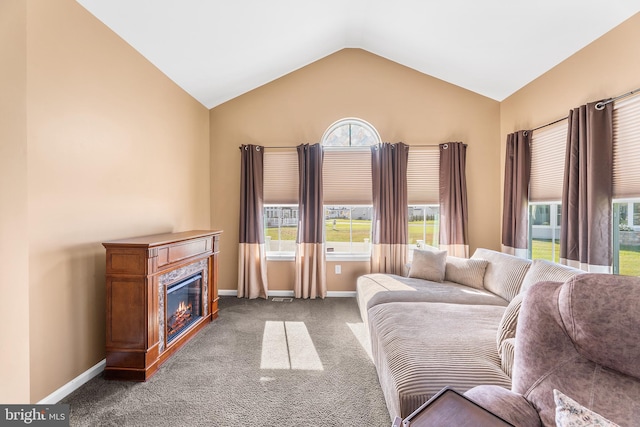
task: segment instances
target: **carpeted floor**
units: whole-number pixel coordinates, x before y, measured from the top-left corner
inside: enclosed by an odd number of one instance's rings
[[[62,401],[71,407],[70,421],[72,426],[282,426],[324,427],[347,426],[387,427],[391,425],[373,363],[364,347],[363,328],[354,298],[328,298],[324,300],[294,300],[290,302],[238,299],[234,297],[222,297],[219,318],[204,329],[164,364],[150,380],[144,383],[106,381],[99,375]]]

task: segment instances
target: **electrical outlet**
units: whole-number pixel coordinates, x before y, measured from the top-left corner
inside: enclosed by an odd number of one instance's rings
[[[341,265],[335,265],[335,274],[341,274]]]

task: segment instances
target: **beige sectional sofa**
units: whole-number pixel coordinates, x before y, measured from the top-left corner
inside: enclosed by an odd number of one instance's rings
[[[357,299],[362,318],[368,327],[374,361],[391,418],[407,416],[446,385],[462,392],[483,383],[510,388],[514,338],[520,304],[527,289],[534,283],[545,280],[564,281],[582,271],[543,260],[531,261],[486,249],[477,249],[470,259],[450,257],[439,251],[416,251],[407,277],[387,274],[370,274],[359,277],[357,283]]]

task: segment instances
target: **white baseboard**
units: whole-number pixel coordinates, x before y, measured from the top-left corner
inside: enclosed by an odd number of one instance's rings
[[[268,298],[269,297],[294,297],[294,291],[292,290],[272,290],[274,291],[269,290],[267,293]]]
[[[55,391],[41,400],[36,404],[56,404],[86,383],[104,371],[106,363],[106,359],[104,359],[89,369]]]
[[[327,291],[327,297],[356,297],[356,291]]]
[[[294,292],[291,290],[275,290],[271,291],[268,291],[268,297],[294,297]],[[327,297],[356,297],[356,291],[327,291]],[[219,290],[218,293],[219,296],[237,296],[237,290]]]

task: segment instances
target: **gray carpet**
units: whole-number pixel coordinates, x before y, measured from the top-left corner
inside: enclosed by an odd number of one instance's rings
[[[373,363],[353,331],[362,327],[355,298],[330,298],[323,300],[294,300],[290,302],[238,299],[234,297],[222,297],[219,318],[205,328],[164,364],[152,378],[144,383],[109,381],[97,376],[61,402],[71,404],[70,422],[72,426],[272,426],[390,426],[390,421]]]

